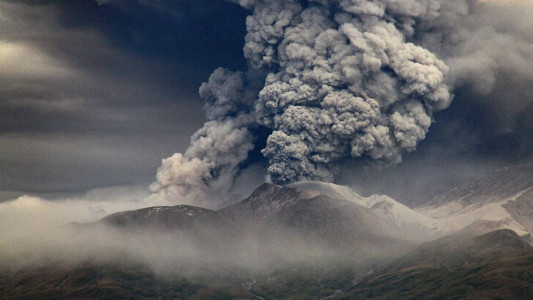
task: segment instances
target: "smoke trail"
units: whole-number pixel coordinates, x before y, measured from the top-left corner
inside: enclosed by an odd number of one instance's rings
[[[254,147],[255,138],[251,131],[257,125],[253,111],[254,100],[257,93],[254,89],[253,76],[244,74],[240,72],[232,72],[219,67],[210,77],[209,81],[201,85],[199,92],[202,99],[206,102],[205,109],[207,121],[191,138],[191,142],[185,154],[177,153],[170,157],[163,160],[162,165],[158,170],[156,177],[157,181],[150,186],[151,190],[167,199],[173,199],[183,203],[194,203],[200,201],[209,202],[210,198],[216,195],[210,192],[227,192],[231,187],[233,180],[239,169],[239,164],[247,158],[248,154]]]
[[[231,0],[252,11],[246,22],[247,32],[243,53],[251,66],[246,74],[218,69],[200,89],[200,94],[206,102],[207,124],[193,136],[188,150],[165,160],[157,175],[154,191],[178,197],[194,194],[204,198],[227,191],[249,152],[260,144],[252,132],[259,127],[271,132],[262,151],[269,163],[268,173],[273,182],[283,184],[303,180],[333,181],[339,166],[344,161],[354,159],[385,163],[399,163],[403,153],[413,151],[429,130],[434,112],[448,107],[452,99],[449,84],[453,87],[473,68],[457,68],[450,80],[448,65],[433,53],[453,62],[462,58],[447,46],[466,26],[459,19],[472,13],[483,4],[476,0],[310,0],[306,1],[290,0]]]

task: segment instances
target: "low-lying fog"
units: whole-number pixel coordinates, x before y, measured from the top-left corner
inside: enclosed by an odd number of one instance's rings
[[[253,272],[265,271],[292,263],[304,262],[316,265],[327,265],[337,261],[354,265],[388,256],[400,250],[386,246],[376,249],[374,245],[366,247],[362,241],[360,249],[352,251],[302,233],[279,227],[260,228],[236,223],[233,231],[207,224],[192,231],[175,229],[171,230],[157,227],[119,228],[99,222],[101,218],[112,213],[157,205],[172,205],[147,196],[140,189],[111,189],[91,192],[77,199],[49,200],[28,196],[0,204],[0,267],[12,269],[46,266],[61,266],[70,267],[85,263],[107,264],[116,263],[146,267],[150,271],[163,274],[194,275],[209,273],[242,270]]]

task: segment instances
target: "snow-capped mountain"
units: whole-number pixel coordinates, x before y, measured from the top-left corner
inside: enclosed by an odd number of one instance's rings
[[[242,201],[216,211],[202,208],[182,205],[171,207],[154,207],[134,211],[118,213],[104,218],[101,222],[115,226],[133,228],[152,226],[162,227],[168,229],[193,230],[224,231],[225,235],[243,236],[242,229],[248,234],[257,235],[264,235],[268,232],[292,230],[300,235],[332,244],[354,247],[363,241],[376,245],[385,241],[392,244],[411,243],[416,244],[434,239],[463,230],[477,235],[500,229],[511,229],[521,236],[530,235],[533,230],[533,166],[521,166],[497,171],[487,177],[461,188],[457,188],[437,197],[424,206],[412,209],[387,196],[379,195],[363,197],[347,187],[330,183],[314,182],[300,182],[284,186],[266,183],[257,188],[251,195]]]
[[[357,252],[361,258],[363,253],[385,255],[391,251],[401,252],[411,249],[419,242],[437,237],[438,233],[432,220],[387,197],[382,196],[362,197],[346,187],[318,182],[304,182],[284,187],[266,183],[260,186],[247,198],[238,203],[217,211],[184,205],[169,207],[153,207],[132,211],[117,213],[106,217],[97,223],[128,230],[136,230],[153,229],[185,233],[189,237],[201,239],[233,240],[225,244],[232,244],[236,248],[243,247],[243,241],[258,240],[257,244],[278,244],[288,248],[305,244],[331,252]]]
[[[303,197],[312,197],[318,195],[323,195],[335,199],[345,200],[364,207],[368,209],[380,219],[387,224],[391,234],[400,238],[413,241],[421,241],[435,238],[442,234],[438,221],[419,213],[387,196],[383,195],[373,195],[369,197],[363,197],[347,187],[330,183],[314,182],[299,182],[288,186],[302,192]]]
[[[510,229],[522,236],[533,233],[533,166],[517,166],[498,170],[490,175],[465,186],[453,189],[435,198],[423,206],[415,209],[420,213],[438,220],[440,226],[445,232],[450,233],[468,227],[481,233],[499,229]]]
[[[369,235],[380,236],[414,242],[419,242],[438,237],[441,233],[435,220],[425,216],[386,196],[374,195],[366,198],[359,195],[347,187],[330,183],[314,182],[300,182],[282,187],[272,184],[265,183],[253,192],[251,196],[236,204],[222,209],[219,212],[236,223],[251,222],[257,224],[270,224],[278,222],[294,226],[307,227],[314,227],[317,231],[321,227],[334,231],[339,230],[348,236],[357,233],[362,236],[365,231]],[[324,224],[318,224],[319,220]],[[338,232],[330,234],[341,234]]]

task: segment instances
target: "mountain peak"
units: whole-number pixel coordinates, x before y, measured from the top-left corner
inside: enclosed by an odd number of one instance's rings
[[[302,181],[287,185],[287,187],[296,189],[303,194],[301,195],[308,198],[312,198],[321,195],[326,196],[333,199],[340,199],[347,200],[354,203],[365,206],[363,199],[361,196],[348,187],[331,183],[311,181]]]
[[[270,183],[264,183],[253,191],[251,195],[238,203],[224,208],[218,211],[221,214],[233,220],[241,222],[243,221],[258,220],[264,220],[280,211],[282,207],[299,198],[300,194],[297,190],[289,187],[283,187]]]
[[[150,207],[138,210],[121,212],[113,214],[103,218],[100,222],[118,227],[131,227],[143,229],[153,227],[166,228],[170,229],[174,228],[183,227],[183,225],[200,219],[207,220],[207,219],[216,220],[221,219],[215,212],[208,209],[187,205],[178,205],[174,206],[162,206]]]
[[[271,183],[266,182],[262,184],[253,191],[248,198],[253,198],[265,193],[272,193],[277,191],[281,189],[282,187],[272,183]]]

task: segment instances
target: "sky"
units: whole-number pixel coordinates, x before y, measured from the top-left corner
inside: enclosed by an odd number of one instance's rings
[[[241,51],[246,12],[236,5],[217,0],[178,1],[165,10],[133,1],[113,4],[89,0],[49,1],[0,1],[0,188],[4,199],[23,193],[48,194],[81,192],[91,189],[117,185],[147,185],[152,182],[162,159],[186,148],[192,133],[204,123],[203,103],[198,94],[199,85],[208,78],[212,70],[220,66],[241,69],[246,65]]]
[[[0,1],[0,200],[7,200],[26,194],[51,198],[116,186],[148,187],[154,181],[162,159],[187,150],[192,134],[205,123],[204,104],[198,93],[199,87],[217,67],[246,72],[248,65],[243,53],[246,31],[246,18],[251,12],[233,3],[217,0],[145,1],[123,0],[14,0]],[[437,46],[420,37],[420,42],[448,64],[453,81],[453,100],[449,108],[435,113],[430,130],[414,151],[405,155],[401,164],[380,170],[368,169],[358,161],[345,163],[336,181],[354,186],[367,186],[360,191],[388,193],[406,202],[416,191],[423,199],[449,186],[501,166],[531,162],[533,150],[533,64],[533,22],[525,19],[530,8],[524,9],[526,1],[506,2],[510,8],[473,15],[465,21],[457,36],[466,35],[465,41],[452,47]],[[257,178],[265,178],[264,159],[256,152],[260,166],[254,169]],[[482,45],[484,50],[472,49],[472,45]],[[500,6],[503,1],[487,1]],[[468,57],[467,53],[477,53],[475,58]]]

